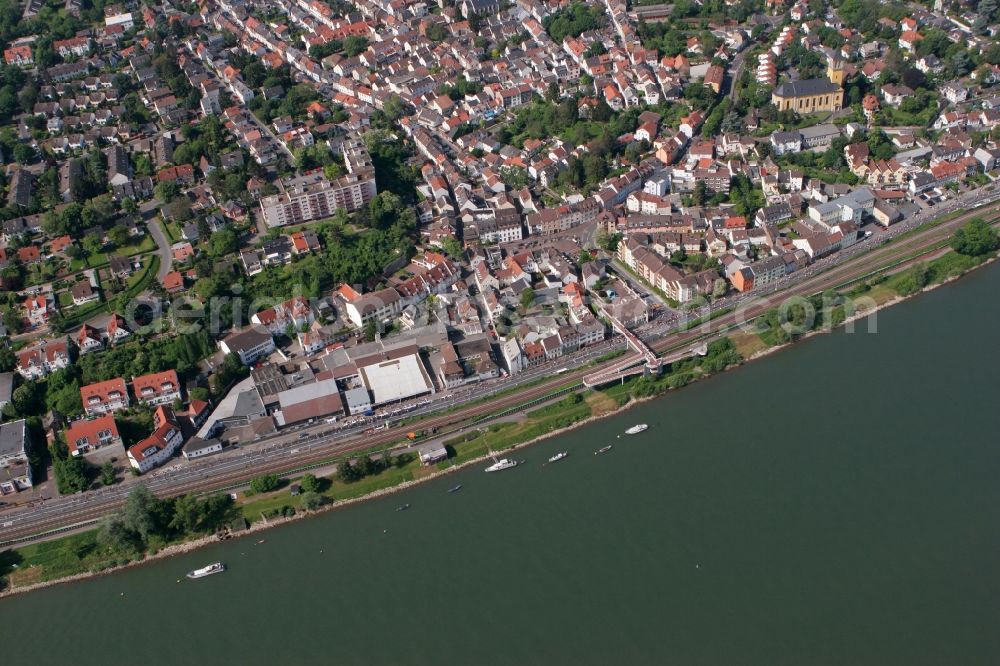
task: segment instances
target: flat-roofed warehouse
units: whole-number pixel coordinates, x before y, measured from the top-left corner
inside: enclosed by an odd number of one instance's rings
[[[344,412],[342,400],[335,380],[333,378],[297,386],[278,393],[278,399],[281,410],[275,413],[275,417],[279,425],[286,425],[314,418],[334,415],[341,416]]]
[[[434,392],[433,384],[418,355],[412,354],[360,367],[360,374],[366,386],[372,394],[374,406],[403,400],[425,394]]]

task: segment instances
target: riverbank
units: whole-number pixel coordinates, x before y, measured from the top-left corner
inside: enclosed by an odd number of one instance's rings
[[[488,457],[488,450],[516,450],[567,432],[647,402],[670,391],[751,361],[760,359],[804,339],[848,325],[923,292],[933,290],[995,260],[991,258],[980,260],[960,273],[943,275],[940,281],[925,285],[921,290],[904,296],[898,294],[879,302],[873,299],[873,307],[854,312],[832,327],[809,331],[782,344],[768,345],[746,356],[739,355],[734,362],[715,367],[713,361],[731,359],[730,348],[723,344],[717,346],[715,355],[703,359],[692,359],[674,364],[668,373],[658,378],[638,379],[586,394],[607,396],[597,414],[594,403],[588,405],[590,411],[585,416],[583,408],[576,411],[581,415],[566,422],[565,412],[571,412],[578,401],[558,409],[560,402],[532,412],[515,426],[507,423],[488,427],[473,437],[453,444],[455,455],[453,462],[429,469],[419,478],[410,479],[354,497],[337,499],[315,511],[305,512],[298,511],[291,517],[251,521],[248,530],[238,533],[241,538],[293,521],[405,490],[416,485],[482,462]],[[91,571],[85,571],[20,585],[14,581],[0,596],[10,596],[68,582],[100,576],[179,554],[187,553],[219,541],[214,535],[169,545],[133,561]],[[859,293],[879,288],[883,295],[887,293],[886,280],[882,278]],[[284,503],[287,490],[273,495]],[[31,558],[25,557],[24,564],[31,567]],[[244,505],[262,501],[257,497]],[[764,333],[750,332],[759,338]],[[523,435],[523,440],[511,439]],[[294,502],[290,495],[287,501]]]

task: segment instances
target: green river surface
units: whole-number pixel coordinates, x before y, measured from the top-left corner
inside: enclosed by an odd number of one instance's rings
[[[480,465],[389,497],[291,524],[248,539],[235,540],[123,572],[0,601],[0,651],[6,664],[226,664],[1000,664],[1000,443],[997,432],[1000,268],[992,267],[877,315],[878,334],[838,332],[812,339],[775,355],[517,453],[525,465],[488,476]],[[224,575],[178,583],[188,570],[221,560],[229,567]],[[635,422],[649,422],[648,432],[632,438],[618,435]],[[570,450],[567,460],[543,467],[548,455]],[[592,451],[610,442],[614,450],[596,458]]]

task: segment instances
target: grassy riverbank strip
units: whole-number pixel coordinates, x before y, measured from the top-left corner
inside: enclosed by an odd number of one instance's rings
[[[357,480],[347,481],[336,474],[320,479],[320,511],[339,507],[397,490],[477,462],[489,455],[529,444],[563,432],[780,349],[808,336],[825,332],[957,278],[995,259],[995,252],[973,257],[950,251],[932,261],[915,265],[891,276],[879,276],[841,292],[823,294],[793,306],[781,317],[776,309],[757,318],[749,328],[711,342],[706,356],[689,358],[667,366],[659,377],[634,377],[602,389],[571,392],[559,400],[529,412],[517,420],[491,424],[444,441],[450,459],[428,468],[411,456],[383,466]],[[112,550],[98,538],[98,530],[91,530],[0,552],[0,586],[7,595],[54,583],[98,574],[205,545],[215,540],[215,536],[186,530],[175,540],[150,539],[142,552],[124,554]],[[253,531],[316,512],[303,510],[301,498],[292,497],[290,485],[302,479],[293,475],[280,490],[253,495],[239,492],[233,508],[245,526]],[[854,307],[854,299],[865,295],[864,307]],[[355,460],[369,453],[353,453],[343,460]],[[383,447],[376,452],[385,455],[389,448]]]

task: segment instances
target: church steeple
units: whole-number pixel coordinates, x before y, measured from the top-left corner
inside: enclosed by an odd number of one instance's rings
[[[845,75],[843,61],[835,56],[831,56],[828,60],[828,67],[827,74],[829,81],[843,88]]]

